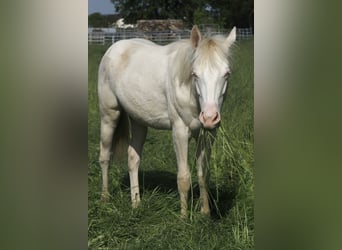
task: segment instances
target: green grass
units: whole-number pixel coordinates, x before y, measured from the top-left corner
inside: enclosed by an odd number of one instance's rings
[[[100,202],[101,182],[101,171],[98,160],[99,148],[99,118],[96,89],[97,79],[97,69],[101,58],[108,47],[96,45],[89,46],[89,88],[88,101],[89,105],[88,124],[88,187],[88,249],[254,249],[254,216],[253,212],[254,194],[253,165],[254,161],[253,144],[253,41],[243,41],[236,44],[232,58],[233,66],[233,73],[229,83],[228,94],[222,109],[222,123],[218,132],[211,159],[210,174],[210,190],[212,205],[212,218],[203,217],[199,212],[199,197],[194,156],[195,142],[191,141],[189,159],[192,175],[192,186],[189,203],[190,207],[190,218],[186,220],[180,218],[180,205],[176,181],[176,161],[170,131],[149,130],[143,153],[143,157],[139,175],[142,199],[141,205],[135,210],[131,209],[128,173],[125,160],[113,161],[110,168],[110,188],[111,200],[107,203]]]

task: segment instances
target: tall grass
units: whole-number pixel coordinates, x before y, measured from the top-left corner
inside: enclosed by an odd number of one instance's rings
[[[100,202],[101,182],[101,170],[98,162],[99,146],[99,119],[96,90],[97,70],[100,60],[107,47],[93,45],[89,47],[89,83],[88,153],[89,165],[88,184],[89,188],[88,195],[88,249],[252,249],[254,245],[254,216],[253,211],[254,191],[253,168],[254,159],[253,152],[253,41],[238,42],[232,57],[233,65],[233,73],[229,83],[228,93],[222,111],[222,126],[218,129],[216,140],[213,147],[210,163],[210,191],[212,210],[211,219],[200,215],[199,195],[194,154],[196,146],[194,140],[190,144],[189,160],[192,176],[192,190],[189,201],[190,217],[187,221],[180,217],[180,205],[177,188],[176,173],[176,161],[172,143],[171,132],[149,129],[143,153],[143,157],[139,174],[139,178],[142,196],[142,203],[136,210],[131,209],[128,174],[126,165],[127,161],[113,161],[110,170],[110,188],[111,200],[107,203]]]

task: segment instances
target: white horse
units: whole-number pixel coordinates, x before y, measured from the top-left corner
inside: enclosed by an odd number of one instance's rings
[[[108,167],[112,150],[112,145],[118,147],[117,142],[123,139],[128,139],[128,167],[130,179],[131,198],[133,208],[137,207],[140,201],[138,178],[138,170],[141,158],[142,149],[147,133],[147,127],[172,130],[174,147],[176,154],[178,170],[177,181],[181,204],[181,215],[187,217],[187,203],[190,184],[190,172],[188,162],[188,142],[191,137],[198,139],[199,131],[202,126],[213,134],[220,123],[220,110],[226,91],[228,78],[231,72],[228,57],[231,45],[236,41],[236,31],[235,26],[227,37],[217,36],[202,38],[197,26],[194,26],[191,32],[190,40],[181,40],[165,46],[159,46],[148,40],[140,39],[121,40],[111,46],[104,55],[99,67],[98,87],[99,103],[101,118],[101,136],[99,161],[101,166],[103,182],[102,198],[107,199],[109,195],[108,190]],[[207,187],[207,159],[209,159],[210,149],[203,146],[198,148],[196,154],[201,204],[201,213],[210,214]]]

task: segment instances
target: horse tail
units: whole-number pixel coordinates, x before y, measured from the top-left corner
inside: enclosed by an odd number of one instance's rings
[[[113,136],[113,140],[112,149],[113,153],[117,158],[122,159],[127,153],[129,143],[130,131],[130,127],[129,118],[127,114],[123,109],[120,113],[120,117],[116,128]]]

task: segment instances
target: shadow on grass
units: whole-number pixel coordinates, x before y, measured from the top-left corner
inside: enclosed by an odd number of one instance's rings
[[[173,173],[166,171],[155,170],[147,171],[140,171],[139,169],[139,182],[140,190],[147,190],[151,191],[157,188],[158,188],[160,192],[164,192],[177,191],[177,175]],[[124,177],[122,181],[122,185],[129,187],[130,186],[130,182],[128,172]]]
[[[210,195],[211,215],[213,219],[220,219],[220,218],[228,216],[230,209],[234,206],[234,202],[236,195],[236,190],[232,190],[227,188],[219,188],[218,191],[215,187],[211,187],[209,190]]]
[[[177,175],[174,173],[166,171],[154,170],[148,171],[139,171],[139,185],[141,191],[145,190],[152,191],[158,188],[159,192],[169,193],[170,192],[178,192],[177,181]],[[230,209],[233,207],[236,194],[236,189],[233,189],[225,187],[217,188],[213,186],[209,188],[211,212],[212,219],[219,219],[228,216]],[[194,181],[193,190],[193,197],[196,202],[200,199],[200,191],[196,180],[192,180]],[[129,177],[128,172],[123,178],[121,183],[125,187],[129,187],[130,185]],[[188,195],[191,197],[191,194]]]

